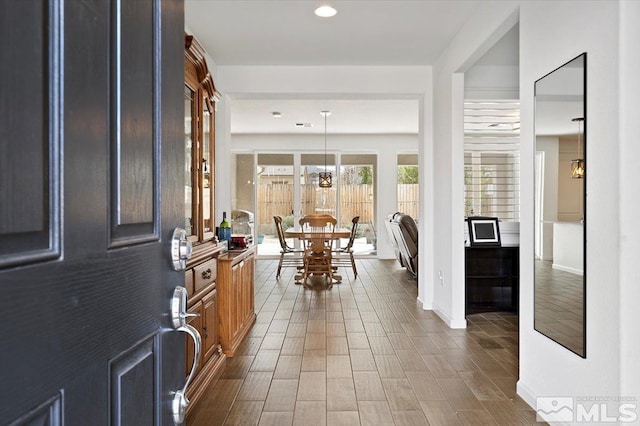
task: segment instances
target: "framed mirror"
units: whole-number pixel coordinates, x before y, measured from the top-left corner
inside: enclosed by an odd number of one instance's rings
[[[586,185],[588,171],[587,163],[586,70],[587,54],[583,53],[535,82],[535,189],[534,218],[535,222],[534,315],[534,329],[581,357],[586,358]]]

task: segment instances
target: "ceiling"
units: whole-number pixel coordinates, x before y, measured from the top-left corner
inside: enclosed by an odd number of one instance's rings
[[[196,37],[219,66],[230,65],[295,65],[299,66],[346,65],[433,65],[465,23],[483,3],[491,3],[484,0],[467,1],[397,0],[386,1],[336,0],[326,2],[311,0],[185,0],[185,25]],[[231,133],[256,133],[303,134],[324,132],[324,123],[319,111],[330,110],[333,114],[328,118],[327,132],[350,134],[405,133],[418,134],[418,102],[414,99],[326,99],[310,99],[307,95],[301,94],[288,99],[234,99],[231,105]],[[493,49],[483,61],[500,65],[517,61],[517,34],[502,43],[500,49]],[[331,18],[318,18],[312,11],[321,4],[330,4],[337,9],[337,15]],[[296,127],[295,123],[310,123],[312,127]],[[282,118],[272,118],[274,110],[282,113]]]
[[[324,132],[324,117],[319,113],[325,109],[332,113],[327,119],[327,132],[331,134],[418,134],[418,100],[403,100],[391,99],[379,100],[293,99],[272,99],[246,100],[234,100],[231,106],[231,133],[315,134]],[[271,113],[275,111],[282,113],[282,118],[274,118]],[[295,126],[301,122],[303,127]]]
[[[464,24],[485,0],[436,1],[432,0],[393,0],[389,1],[335,0],[325,2],[313,0],[185,0],[185,25],[193,32],[218,65],[432,65]],[[314,9],[321,4],[330,4],[337,9],[337,15],[331,18],[320,18],[314,15]]]

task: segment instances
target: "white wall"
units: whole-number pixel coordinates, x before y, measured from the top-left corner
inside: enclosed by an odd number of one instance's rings
[[[638,117],[640,117],[640,80],[638,76],[640,68],[640,55],[638,55],[638,42],[640,38],[640,1],[622,1],[619,15],[620,23],[619,54],[620,58],[619,79],[620,148],[619,152],[620,170],[619,174],[620,220],[619,238],[620,246],[620,355],[621,382],[620,395],[634,395],[640,402],[640,340],[638,336],[638,324],[640,324],[640,310],[637,305],[640,300],[640,269],[637,264],[640,257],[640,228],[638,224],[638,212],[640,212],[640,199],[637,185],[638,173],[637,160],[640,156],[640,147],[637,136]]]
[[[421,254],[418,279],[419,287],[418,297],[427,309],[431,307],[433,288],[433,276],[426,271],[433,271],[433,238],[434,218],[432,117],[432,68],[428,66],[318,66],[218,66],[215,78],[216,86],[224,96],[218,107],[216,126],[216,158],[228,158],[231,152],[230,115],[230,105],[233,100],[243,98],[308,97],[334,99],[417,99],[419,106],[419,142],[420,192],[419,249]],[[216,205],[219,211],[229,209],[231,197],[231,184],[227,177],[231,175],[228,163],[218,162],[217,167]],[[387,212],[378,207],[377,223],[382,224]],[[387,180],[380,185],[392,185]]]
[[[519,99],[519,66],[495,65],[475,65],[465,72],[465,99],[470,100],[480,100],[484,99],[497,100],[501,99],[508,100]]]
[[[478,10],[457,35],[448,48],[438,60],[434,68],[434,150],[434,170],[435,178],[434,199],[436,204],[434,220],[434,242],[438,250],[434,252],[433,269],[429,271],[431,281],[440,283],[434,287],[434,311],[452,327],[458,328],[467,326],[464,316],[465,291],[464,260],[464,211],[463,190],[464,186],[463,111],[465,77],[464,73],[510,29],[517,23],[517,3],[494,2]],[[439,281],[438,274],[442,273],[443,279]]]
[[[578,8],[574,1],[522,2],[520,12],[521,152],[522,166],[521,192],[522,223],[533,223],[534,177],[534,81],[583,52],[587,52],[587,237],[586,359],[582,359],[533,329],[533,226],[521,227],[520,312],[520,375],[517,392],[528,402],[534,406],[536,396],[618,396],[620,391],[620,358],[626,356],[621,353],[619,330],[621,325],[616,313],[620,311],[620,284],[618,268],[620,249],[617,237],[619,226],[619,190],[618,169],[620,145],[618,135],[618,3],[613,1],[599,1],[581,2]],[[624,302],[637,304],[637,300]]]

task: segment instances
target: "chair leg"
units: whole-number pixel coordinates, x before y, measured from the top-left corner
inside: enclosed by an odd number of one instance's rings
[[[350,254],[350,258],[352,266],[352,267],[354,274],[354,278],[357,278],[358,273],[357,270],[355,261],[354,256],[352,251]]]
[[[280,257],[279,263],[276,274],[276,278],[277,280],[280,276],[283,262],[284,258],[284,253],[282,253]]]

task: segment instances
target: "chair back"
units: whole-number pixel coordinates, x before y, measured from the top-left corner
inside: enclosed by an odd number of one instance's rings
[[[324,231],[328,231],[333,232],[335,229],[337,221],[333,216],[327,215],[306,215],[299,220],[299,224],[303,230],[307,228],[314,232]]]
[[[398,243],[400,253],[403,258],[403,265],[411,272],[415,275],[417,274],[418,242],[418,229],[414,219],[410,216],[405,214],[399,214],[394,216],[394,218],[390,225],[393,232]]]
[[[285,251],[291,251],[293,247],[289,247],[286,241],[282,225],[282,217],[280,216],[273,216],[279,240],[280,245],[282,250]]]
[[[332,240],[322,232],[334,232],[337,222],[335,218],[329,215],[306,215],[299,220],[299,223],[303,231],[309,230],[309,234],[305,235],[306,244],[307,248],[311,248],[315,252],[321,251],[321,247],[323,248],[330,247]]]
[[[356,235],[357,230],[360,217],[359,216],[355,216],[352,220],[352,227],[348,243],[347,244],[347,245],[342,249],[346,251],[352,249]]]

